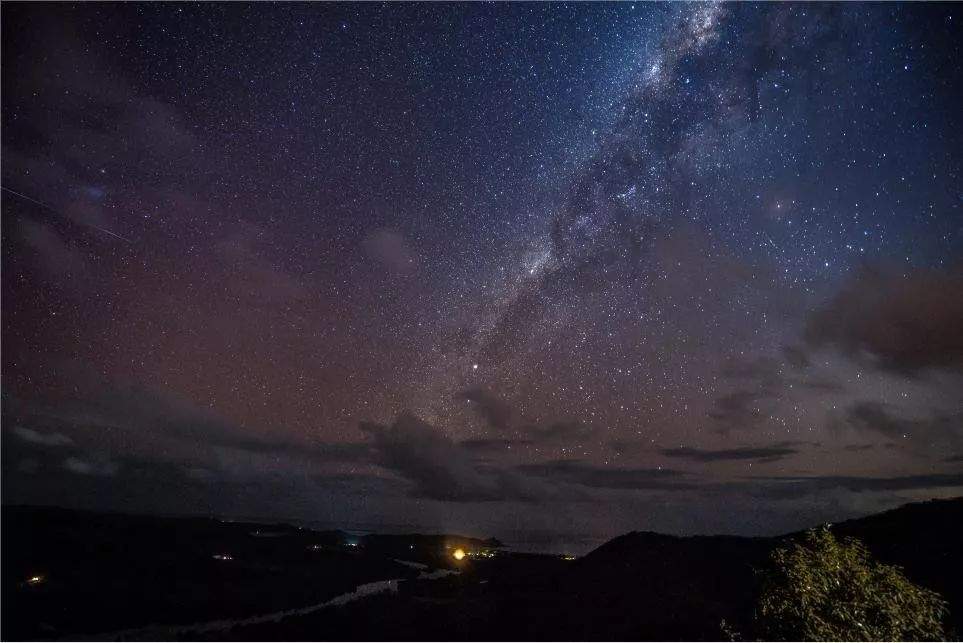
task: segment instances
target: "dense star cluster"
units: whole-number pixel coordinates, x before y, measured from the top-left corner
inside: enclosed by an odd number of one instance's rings
[[[963,487],[963,143],[960,9],[954,5],[675,4],[163,4],[5,6],[2,78],[3,500],[123,510],[267,517],[389,529],[402,526],[497,535],[524,547],[581,549],[622,531],[772,533],[933,496],[958,495]]]

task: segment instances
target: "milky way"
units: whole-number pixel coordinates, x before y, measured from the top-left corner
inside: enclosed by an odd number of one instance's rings
[[[441,529],[498,536],[527,547],[580,550],[623,531],[770,533],[890,507],[908,500],[959,494],[963,483],[963,218],[959,9],[949,5],[631,4],[578,5],[99,5],[5,7],[3,27],[3,500],[131,511],[268,517],[385,529]]]

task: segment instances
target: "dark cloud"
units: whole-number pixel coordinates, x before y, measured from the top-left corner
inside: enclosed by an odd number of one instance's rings
[[[502,451],[515,448],[531,446],[537,443],[532,440],[498,439],[490,439],[480,438],[466,440],[459,442],[459,445],[466,449],[482,452],[497,451]]]
[[[473,502],[519,500],[535,500],[539,490],[517,473],[497,468],[480,467],[469,451],[453,441],[438,429],[409,413],[404,413],[390,426],[363,423],[362,428],[371,438],[375,462],[383,468],[396,474],[411,483],[411,496],[453,502]]]
[[[278,428],[273,431],[260,431],[239,427],[207,409],[201,408],[182,398],[141,386],[125,385],[85,373],[70,392],[44,403],[5,397],[3,418],[5,446],[11,446],[7,433],[24,446],[72,452],[66,468],[76,473],[109,471],[103,462],[124,455],[160,461],[188,463],[192,466],[218,472],[230,470],[234,476],[256,465],[251,458],[275,461],[277,467],[302,463],[311,466],[342,462],[363,463],[369,460],[370,445],[360,442],[322,442],[297,439]],[[93,458],[88,452],[97,452],[103,456]]]
[[[538,441],[554,442],[577,441],[584,440],[592,435],[592,430],[579,421],[571,420],[554,422],[541,426],[530,425],[521,429],[525,434]]]
[[[65,459],[63,465],[66,470],[81,475],[110,476],[114,475],[118,469],[118,465],[110,460],[104,459],[93,460],[80,458],[75,456],[72,456]]]
[[[12,433],[25,442],[52,447],[64,446],[73,444],[73,440],[62,433],[56,432],[47,433],[20,426],[13,426]]]
[[[725,433],[753,428],[760,423],[764,416],[761,401],[772,398],[778,398],[779,394],[770,390],[756,389],[758,390],[740,390],[715,398],[712,409],[708,412],[709,417],[716,421],[719,432]]]
[[[542,463],[520,465],[516,468],[525,474],[544,478],[554,481],[602,489],[677,490],[693,488],[693,484],[683,480],[683,472],[668,469],[634,468],[623,469],[590,464],[579,460],[556,460]]]
[[[785,346],[782,351],[787,362],[793,367],[797,369],[803,369],[808,368],[811,364],[809,357],[804,349],[794,346]]]
[[[754,428],[764,417],[763,401],[771,399],[777,399],[782,397],[786,381],[783,376],[780,362],[774,358],[763,356],[727,360],[722,366],[721,375],[726,379],[739,384],[740,388],[720,396],[714,400],[708,416],[716,422],[718,430],[723,433]]]
[[[779,361],[770,357],[761,356],[753,359],[730,359],[725,362],[721,370],[721,375],[728,379],[758,381],[762,386],[771,386],[780,383],[782,379],[781,366]]]
[[[634,455],[650,449],[652,444],[635,440],[614,440],[608,443],[609,449],[618,454],[630,454]]]
[[[799,453],[799,449],[793,446],[797,443],[779,443],[772,446],[764,447],[746,447],[714,450],[710,450],[687,447],[662,449],[660,452],[667,457],[684,459],[696,462],[736,461],[741,460],[776,461]]]
[[[913,426],[913,422],[899,418],[889,412],[890,405],[874,401],[862,401],[851,406],[846,413],[846,423],[856,429],[862,431],[879,433],[889,437],[904,437]]]
[[[760,477],[747,484],[737,483],[731,487],[771,497],[788,499],[835,490],[844,490],[854,492],[888,492],[943,488],[956,488],[963,487],[963,474],[949,474],[933,473],[892,477],[822,476]]]
[[[958,272],[942,272],[921,269],[897,273],[892,271],[864,269],[851,279],[835,296],[810,316],[805,331],[805,339],[811,348],[831,347],[855,359],[867,361],[882,369],[910,376],[930,367],[963,372],[963,276]]]
[[[870,443],[866,444],[855,444],[845,445],[843,448],[844,451],[855,452],[860,452],[870,450],[876,447],[877,445]]]
[[[508,427],[513,415],[512,408],[497,396],[482,388],[476,387],[461,391],[459,397],[470,402],[476,413],[492,427],[496,429],[504,429]]]
[[[822,377],[808,377],[792,381],[792,384],[800,386],[811,391],[830,394],[841,393],[847,389],[839,382],[830,378]]]
[[[846,390],[841,383],[827,376],[802,375],[797,372],[809,367],[808,358],[797,348],[784,347],[783,352],[784,360],[766,356],[759,356],[751,358],[733,358],[725,361],[719,374],[739,387],[714,399],[708,415],[716,424],[718,431],[725,434],[735,431],[752,429],[764,421],[773,402],[788,396],[791,389],[800,388],[817,393],[826,394],[842,393]],[[792,366],[790,373],[786,373],[785,362]]]
[[[53,225],[25,217],[21,222],[19,231],[25,243],[34,251],[40,267],[52,280],[72,279],[79,281],[86,271],[86,255],[68,239],[61,235]]]
[[[10,449],[5,442],[2,452],[3,501],[27,504],[50,504],[74,508],[143,513],[219,515],[232,516],[271,516],[279,518],[314,517],[318,516],[319,495],[332,488],[318,480],[300,479],[296,476],[252,473],[242,476],[234,476],[200,466],[190,461],[124,456],[113,456],[77,450],[65,458],[59,450],[34,451],[30,456],[21,449]],[[345,492],[337,495],[341,506],[349,501],[347,492],[364,493],[366,487],[359,481],[357,485],[339,487]],[[387,496],[390,487],[377,488]],[[168,493],[159,494],[157,489],[163,489]],[[277,509],[281,506],[285,508],[280,514]]]
[[[891,404],[875,401],[860,401],[849,407],[845,413],[843,424],[858,431],[876,433],[892,438],[901,438],[927,439],[951,437],[963,432],[963,413],[949,414],[935,414],[923,419],[910,419],[901,417],[895,413]]]
[[[46,224],[24,218],[21,233],[36,250],[47,271],[76,276],[82,269],[85,255],[72,238],[83,228],[85,238],[113,244],[128,242],[143,223],[142,217],[119,216],[105,205],[106,188],[95,183],[116,172],[148,192],[162,181],[180,185],[185,172],[206,173],[222,166],[216,154],[207,155],[190,122],[172,105],[145,94],[118,74],[106,58],[94,55],[82,43],[83,37],[65,21],[37,20],[35,36],[50,44],[42,62],[25,67],[11,85],[16,91],[59,96],[56,109],[31,109],[18,126],[3,135],[3,185],[35,200],[41,209],[31,215],[48,220]],[[127,197],[127,189],[112,191],[111,197]],[[126,162],[132,158],[140,159],[139,163]]]
[[[402,485],[395,479],[377,475],[349,473],[341,474],[324,474],[313,477],[313,481],[322,489],[341,493],[364,494],[376,494],[384,496],[399,496],[402,492]]]

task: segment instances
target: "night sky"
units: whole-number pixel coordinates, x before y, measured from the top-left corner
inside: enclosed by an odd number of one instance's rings
[[[422,529],[497,536],[526,548],[582,550],[628,530],[770,534],[963,491],[963,12],[959,5],[889,4],[55,4],[4,4],[2,20],[2,502],[135,512],[273,518],[391,531]]]

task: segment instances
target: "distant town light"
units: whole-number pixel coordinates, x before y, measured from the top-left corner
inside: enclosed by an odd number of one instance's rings
[[[233,560],[233,557],[229,554],[215,554],[214,556],[213,554],[213,559],[223,561],[228,561]]]
[[[44,581],[44,577],[41,575],[35,575],[30,577],[26,582],[30,585],[39,585]]]
[[[466,555],[465,551],[463,549],[459,548],[453,552],[453,556],[456,560],[460,561],[464,559]]]

